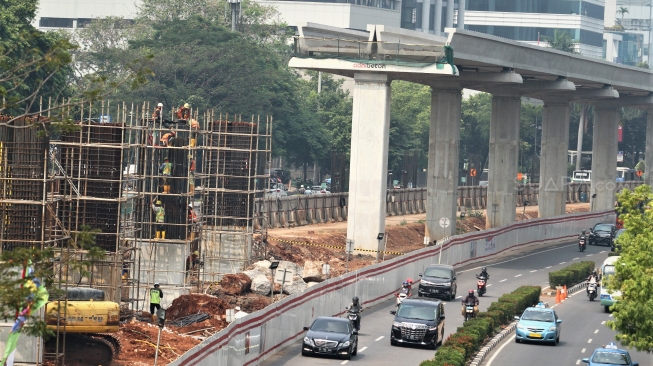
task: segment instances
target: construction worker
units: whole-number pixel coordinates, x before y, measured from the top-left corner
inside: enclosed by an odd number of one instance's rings
[[[201,264],[201,263],[199,259],[199,251],[194,251],[191,255],[187,257],[186,262],[186,270],[187,272],[191,270],[197,268],[195,267]]]
[[[189,193],[190,195],[194,195],[195,182],[194,173],[196,168],[195,165],[195,159],[191,159],[189,171]]]
[[[153,288],[151,289],[150,290],[150,312],[152,317],[152,321],[154,324],[156,315],[155,310],[157,310],[161,308],[160,304],[161,300],[163,297],[163,293],[161,289],[159,287],[159,283],[155,283]]]
[[[161,193],[170,193],[170,186],[168,182],[168,179],[171,175],[172,169],[172,165],[167,157],[165,159],[164,157],[164,162],[160,165],[159,170],[160,174],[163,176],[163,180],[162,184],[163,188],[163,192]]]
[[[190,223],[194,224],[198,222],[198,220],[197,216],[194,211],[193,206],[194,205],[190,204],[188,206],[188,217],[189,223]]]
[[[188,103],[185,103],[184,105],[177,110],[176,114],[178,118],[182,120],[186,120],[190,119],[190,107]]]
[[[164,228],[165,220],[165,209],[162,205],[162,201],[158,200],[157,199],[156,204],[152,204],[151,206],[155,214],[156,229],[155,240],[161,239],[165,239],[165,226]]]
[[[176,136],[176,133],[173,131],[171,131],[166,133],[161,137],[160,141],[162,146],[171,146],[173,141]]]
[[[154,122],[161,122],[162,118],[162,109],[163,105],[162,103],[158,103],[157,106],[152,115],[152,120],[153,118]]]

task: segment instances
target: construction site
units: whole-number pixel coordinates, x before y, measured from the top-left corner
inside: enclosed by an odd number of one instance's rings
[[[168,309],[179,296],[203,292],[225,274],[241,271],[260,255],[257,242],[265,229],[254,227],[254,201],[265,194],[271,156],[272,118],[255,116],[249,118],[189,109],[182,119],[173,111],[161,111],[158,119],[149,103],[131,104],[106,102],[62,108],[57,116],[46,113],[20,118],[0,115],[0,251],[12,251],[18,247],[54,249],[53,281],[63,295],[51,296],[45,310],[45,321],[57,335],[36,352],[34,364],[109,364],[124,344],[110,334],[119,331],[119,320],[136,319],[149,310],[149,289],[157,282],[164,293],[160,306]],[[89,301],[95,301],[102,314],[78,314]],[[105,322],[93,328],[82,320],[102,315]],[[97,248],[105,252],[97,256]]]

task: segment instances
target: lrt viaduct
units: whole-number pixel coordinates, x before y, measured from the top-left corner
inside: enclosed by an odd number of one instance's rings
[[[381,250],[379,234],[385,232],[385,204],[391,89],[391,80],[404,80],[430,86],[432,91],[428,167],[426,234],[431,242],[454,234],[455,224],[444,229],[439,226],[440,218],[456,219],[462,88],[490,92],[492,99],[489,151],[489,181],[487,195],[487,228],[500,227],[514,222],[516,206],[521,97],[535,98],[544,101],[542,129],[539,212],[541,218],[565,214],[564,179],[567,175],[567,151],[571,101],[594,105],[594,126],[591,195],[591,208],[594,212],[614,209],[619,107],[653,109],[653,73],[646,69],[630,67],[460,29],[447,29],[448,38],[380,25],[368,25],[367,31],[356,31],[308,23],[299,27],[299,35],[295,40],[295,56],[288,62],[291,67],[325,72],[354,78],[349,204],[347,239],[354,239],[354,249]],[[646,158],[653,156],[653,113],[649,113],[647,127]],[[653,174],[647,174],[646,183],[652,184]]]

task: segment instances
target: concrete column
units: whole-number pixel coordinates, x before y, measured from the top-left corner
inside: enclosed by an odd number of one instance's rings
[[[457,21],[456,25],[457,29],[464,29],[465,11],[466,1],[464,0],[458,0],[458,8]]]
[[[647,108],[647,119],[646,140],[646,144],[645,155],[644,159],[646,164],[644,176],[644,183],[650,186],[653,186],[653,108]]]
[[[455,220],[457,209],[458,177],[460,133],[461,105],[462,96],[460,88],[450,90],[432,90],[428,164],[426,215],[425,235],[432,241],[455,234]],[[444,229],[439,226],[439,220],[444,217],[449,218],[451,223],[449,227]]]
[[[422,4],[422,32],[426,33],[430,33],[429,27],[430,23],[430,8],[431,0],[424,0]]]
[[[521,97],[517,95],[502,96],[493,94],[490,130],[489,157],[489,175],[487,193],[487,205],[486,228],[498,227],[513,223],[515,219],[517,192],[517,185],[516,180],[518,165]]]
[[[613,210],[615,206],[616,170],[617,164],[616,160],[618,151],[617,140],[619,116],[618,108],[613,107],[603,108],[599,105],[595,105],[594,116],[593,143],[591,187],[590,198],[596,194],[596,198],[591,198],[591,211]]]
[[[434,22],[434,34],[437,35],[441,35],[442,27],[442,21],[441,23],[443,6],[442,4],[442,0],[435,0]]]
[[[454,5],[454,0],[447,0],[447,8],[445,28],[452,28],[453,26]]]
[[[376,238],[379,233],[385,233],[385,225],[386,177],[387,171],[390,110],[390,81],[387,75],[379,74],[355,73],[354,80],[352,125],[348,215],[347,238],[355,241],[355,248],[371,250],[379,250],[380,242]]]
[[[545,101],[543,112],[540,166],[539,208],[539,218],[551,217],[565,214],[566,199],[565,178],[567,174],[567,155],[569,135],[569,128],[570,110],[568,102],[549,103]]]

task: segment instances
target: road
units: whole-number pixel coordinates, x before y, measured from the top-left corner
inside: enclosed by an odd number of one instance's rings
[[[612,318],[611,314],[606,313],[598,301],[590,302],[584,290],[571,295],[570,298],[558,305],[552,305],[562,321],[562,328],[560,342],[555,348],[551,346],[531,343],[516,343],[514,335],[508,337],[487,356],[483,364],[485,366],[496,366],[521,364],[527,361],[529,366],[548,366],[555,362],[570,365],[584,365],[580,359],[590,357],[594,349],[611,342],[615,341],[615,333],[604,324]],[[638,362],[642,366],[653,366],[653,355],[640,352],[629,351],[634,362]],[[595,262],[603,261],[607,256],[607,252],[595,256]]]
[[[435,351],[414,347],[394,347],[390,345],[389,334],[393,316],[388,313],[395,308],[393,299],[367,309],[363,312],[359,339],[358,354],[349,361],[319,357],[306,358],[301,356],[301,340],[293,343],[260,364],[268,366],[320,365],[333,365],[364,362],[364,364],[385,365],[395,366],[398,362],[405,365],[417,365],[422,361],[433,357]],[[533,285],[548,286],[548,271],[559,269],[575,261],[594,260],[599,266],[610,248],[591,246],[583,253],[578,252],[576,242],[539,249],[533,249],[511,256],[484,263],[490,275],[487,294],[480,299],[480,309],[484,310],[501,295],[509,292],[522,285]],[[480,271],[481,264],[458,270],[458,301],[450,303],[445,302],[446,321],[445,326],[445,338],[464,322],[460,313],[460,298],[471,288],[475,288],[476,284],[475,274]],[[496,366],[509,364],[494,361]]]

